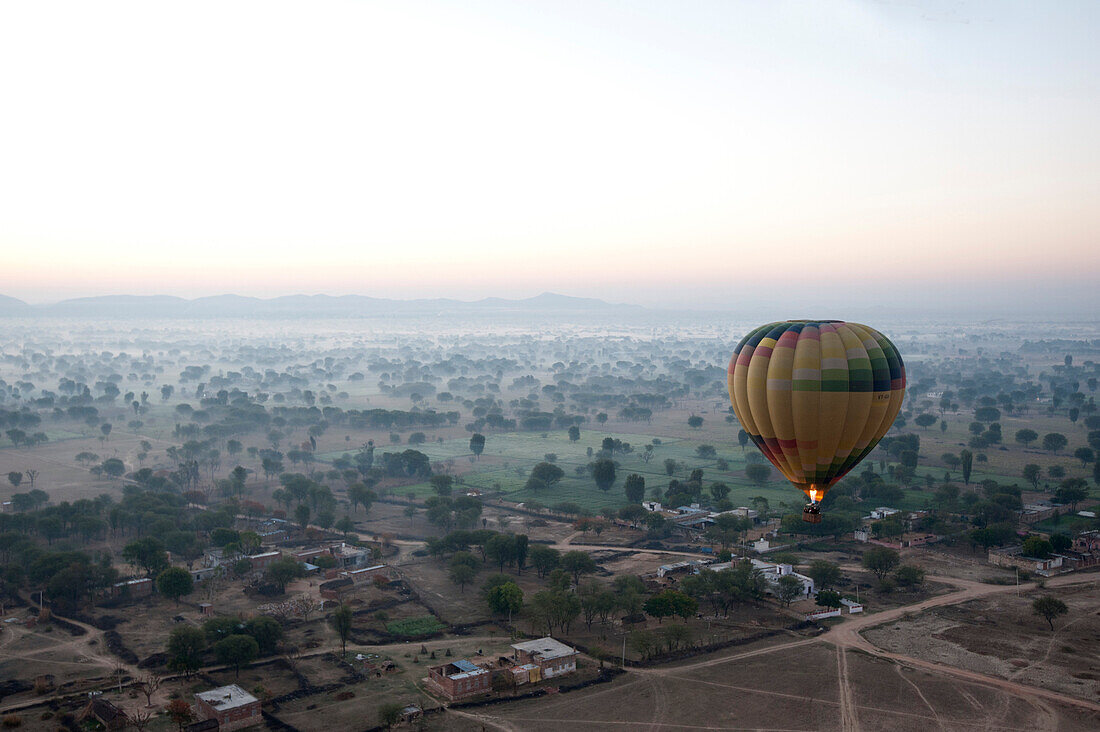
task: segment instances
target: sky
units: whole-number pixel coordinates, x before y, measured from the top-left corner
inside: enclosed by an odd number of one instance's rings
[[[37,303],[98,294],[360,294],[384,297],[525,297],[547,291],[655,306],[737,309],[747,303],[794,302],[812,317],[834,317],[850,306],[898,302],[917,311],[931,301],[958,309],[1043,308],[1056,315],[1100,305],[1100,134],[1100,2],[922,2],[549,1],[373,2],[56,2],[0,2],[0,293]]]

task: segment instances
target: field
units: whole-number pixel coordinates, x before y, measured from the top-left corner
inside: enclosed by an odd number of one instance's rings
[[[450,711],[441,719],[432,719],[432,729],[461,730],[495,729],[556,730],[564,728],[583,730],[628,729],[672,730],[705,729],[836,730],[853,720],[860,729],[870,732],[978,729],[1014,730],[1055,729],[1069,731],[1094,729],[1095,721],[1074,709],[1053,705],[1037,706],[1003,691],[906,668],[857,652],[844,653],[843,666],[834,647],[817,641],[795,647],[773,642],[751,646],[729,656],[628,674],[608,684],[576,692],[470,711]],[[844,669],[845,684],[839,683],[838,669]]]
[[[1011,593],[927,611],[911,618],[867,631],[867,638],[882,648],[1092,700],[1100,697],[1100,590],[1094,581],[1050,591],[1032,590],[1018,596]],[[1055,619],[1053,633],[1044,619],[1032,614],[1031,603],[1036,597],[1050,593],[1067,603],[1069,614]]]
[[[636,473],[645,477],[648,489],[665,488],[671,478],[685,479],[692,469],[702,468],[707,482],[724,482],[731,488],[730,499],[735,505],[749,505],[753,497],[762,495],[774,504],[800,500],[800,494],[794,491],[773,470],[772,479],[759,487],[744,478],[745,454],[736,444],[707,438],[705,432],[690,439],[585,429],[578,442],[572,443],[563,429],[544,433],[512,433],[488,434],[484,453],[475,461],[469,450],[467,437],[417,446],[434,462],[453,461],[462,468],[461,485],[487,492],[501,492],[510,501],[521,502],[536,500],[545,505],[572,502],[593,511],[606,506],[618,507],[624,504],[622,485],[627,475]],[[607,492],[600,491],[587,473],[577,474],[592,460],[587,453],[588,448],[598,451],[605,436],[631,443],[634,452],[613,456],[620,465],[616,484]],[[565,477],[551,489],[527,490],[525,486],[531,468],[548,454],[556,455],[555,463],[566,473]],[[718,456],[729,461],[729,471],[717,471],[715,459],[699,459],[695,449],[702,444],[710,444],[717,448]],[[397,488],[394,493],[422,498],[433,493],[427,482]],[[655,438],[659,440],[648,463],[643,458],[643,446]],[[679,464],[671,477],[665,471],[664,462],[668,458]],[[337,452],[319,455],[321,460],[333,460],[344,453]],[[724,438],[736,437],[736,429],[726,426]]]

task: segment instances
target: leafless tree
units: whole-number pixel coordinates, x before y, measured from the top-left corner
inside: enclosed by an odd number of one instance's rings
[[[140,731],[145,729],[152,720],[154,713],[151,709],[134,710],[126,715],[130,724]]]
[[[147,707],[152,707],[151,697],[159,688],[164,678],[155,673],[151,673],[139,679],[135,684],[136,688],[146,696],[147,702]]]

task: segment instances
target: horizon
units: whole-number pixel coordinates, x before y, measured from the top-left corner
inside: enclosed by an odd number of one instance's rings
[[[120,293],[197,297],[229,292],[266,298],[295,290],[406,298],[526,297],[544,291],[663,307],[733,308],[796,295],[799,306],[825,310],[893,304],[915,310],[932,300],[959,311],[1015,312],[1023,303],[1053,315],[1100,305],[1093,283],[1100,270],[1098,193],[1100,57],[1092,41],[1100,27],[1100,7],[1090,4],[927,3],[919,7],[863,3],[665,6],[586,3],[524,6],[486,0],[461,7],[428,2],[389,6],[340,3],[306,9],[289,3],[167,5],[38,3],[0,10],[0,62],[22,71],[0,82],[14,112],[0,121],[1,142],[0,291],[32,303]]]

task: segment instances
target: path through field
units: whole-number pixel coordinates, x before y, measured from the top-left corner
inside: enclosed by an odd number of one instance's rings
[[[694,723],[675,717],[676,700],[666,698],[665,682],[680,681],[758,698],[785,700],[805,709],[832,709],[832,724],[848,732],[863,732],[865,718],[872,729],[891,728],[894,720],[920,730],[970,728],[1059,730],[1060,716],[1054,705],[1073,708],[1100,726],[1100,703],[956,667],[882,650],[862,636],[863,631],[927,609],[958,604],[997,594],[1016,591],[1016,586],[990,585],[947,576],[929,575],[931,579],[955,586],[955,591],[875,614],[851,616],[819,636],[780,643],[748,651],[733,652],[695,662],[629,671],[629,677],[598,691],[574,692],[577,701],[591,707],[589,700],[598,695],[638,698],[632,718],[619,720],[602,717],[584,717],[568,711],[576,706],[565,699],[537,703],[537,715],[500,708],[485,712],[463,711],[460,718],[497,730],[541,729],[543,725],[569,725],[578,729],[623,728],[632,727],[652,730],[705,729],[782,729],[752,725]],[[712,668],[738,666],[761,657],[776,657],[791,650],[832,647],[835,658],[837,690],[835,699],[726,683],[721,675],[705,673]],[[881,708],[858,699],[848,665],[853,652],[889,663],[923,708],[915,707],[902,710]],[[910,676],[914,670],[955,681],[951,688],[983,722],[972,722],[945,715],[942,702],[939,711]],[[984,703],[963,687],[973,684],[999,694],[1001,701],[991,708],[988,698]],[[1067,575],[1046,581],[1048,588],[1091,582],[1089,577]],[[1032,710],[1026,721],[1015,717],[1020,713],[1010,707],[1017,702]],[[1032,584],[1020,585],[1021,591],[1032,589]]]

